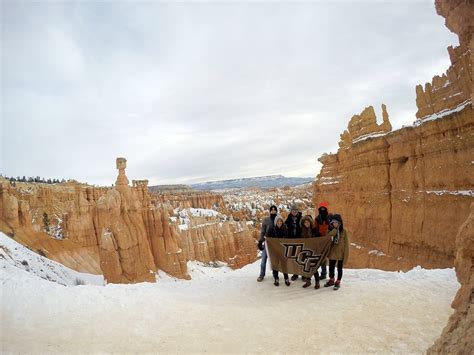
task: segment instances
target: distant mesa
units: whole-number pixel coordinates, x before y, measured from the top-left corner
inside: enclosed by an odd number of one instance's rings
[[[168,185],[159,185],[149,186],[149,190],[150,192],[163,193],[173,194],[180,193],[192,192],[194,191],[191,186],[182,184],[172,184]]]
[[[268,176],[234,179],[214,181],[204,182],[205,183],[192,184],[191,187],[197,190],[207,190],[209,191],[214,190],[229,189],[252,188],[262,188],[266,189],[271,188],[281,188],[285,186],[293,187],[314,181],[314,177],[287,177],[280,175],[271,175]]]

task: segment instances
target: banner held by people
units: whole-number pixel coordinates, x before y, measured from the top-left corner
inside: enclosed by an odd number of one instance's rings
[[[267,247],[271,263],[272,269],[277,270],[284,273],[301,275],[307,277],[311,277],[318,269],[329,253],[331,246],[331,236],[325,236],[327,237],[309,238],[286,239],[278,238],[266,238]]]

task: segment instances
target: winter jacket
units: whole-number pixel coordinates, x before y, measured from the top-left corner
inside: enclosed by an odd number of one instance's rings
[[[288,238],[300,238],[301,234],[301,228],[300,224],[301,216],[303,215],[299,211],[295,219],[291,213],[290,213],[287,218],[285,222],[286,225],[288,229]]]
[[[267,233],[266,237],[277,238],[287,238],[288,232],[287,228],[285,224],[283,224],[279,229],[279,227],[275,225],[270,227]]]
[[[305,215],[307,216],[302,217],[300,221],[301,232],[300,237],[303,238],[309,238],[315,236],[314,231],[314,225],[312,217],[309,215]],[[308,228],[305,227],[304,224],[306,220],[309,220],[310,222],[310,227]]]
[[[331,219],[331,215],[329,213],[328,207],[328,203],[326,202],[321,202],[318,206],[319,215],[315,218],[315,227],[316,235],[319,236],[325,236],[329,231],[329,223]],[[325,217],[322,216],[320,210],[321,206],[325,208],[327,212]]]
[[[315,232],[317,236],[324,236],[329,232],[329,228],[330,216],[323,220],[322,216],[318,216],[315,221]]]
[[[331,260],[343,260],[343,264],[346,264],[349,256],[349,239],[347,231],[344,228],[343,232],[339,231],[339,241],[336,245],[333,240],[328,257]],[[338,229],[333,229],[327,234],[333,237],[337,235]]]
[[[269,217],[264,218],[262,222],[260,234],[260,241],[264,241],[264,237],[265,237],[270,227],[272,227],[274,224],[273,220],[270,215]]]

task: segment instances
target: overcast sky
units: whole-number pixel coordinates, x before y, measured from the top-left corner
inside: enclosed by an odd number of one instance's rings
[[[115,158],[121,156],[128,159],[128,179],[149,179],[151,184],[182,183],[277,174],[288,176],[315,176],[321,167],[317,159],[323,152],[337,151],[337,143],[351,116],[372,104],[381,117],[381,103],[385,103],[394,129],[415,121],[415,86],[445,71],[450,64],[446,46],[458,44],[458,38],[444,26],[444,19],[436,14],[433,1],[341,1],[329,4],[322,2],[172,2],[66,1],[30,2],[1,0],[1,174],[9,176],[41,176],[55,178],[71,178],[95,184],[111,185],[116,179]]]

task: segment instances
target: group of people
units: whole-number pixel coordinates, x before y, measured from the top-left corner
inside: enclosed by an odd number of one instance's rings
[[[329,262],[329,279],[324,285],[324,287],[332,287],[336,290],[340,288],[341,281],[343,273],[343,266],[347,260],[349,255],[349,240],[347,232],[344,228],[341,215],[329,213],[327,202],[321,202],[318,207],[318,214],[315,219],[310,214],[303,216],[297,205],[292,205],[291,210],[285,221],[281,215],[278,215],[278,209],[274,204],[270,208],[270,216],[265,218],[262,222],[260,236],[258,243],[258,247],[262,252],[260,275],[256,280],[259,282],[263,281],[265,276],[268,253],[265,243],[265,238],[269,237],[274,238],[306,238],[319,237],[328,235],[331,236],[331,248],[328,256]],[[317,270],[314,274],[315,282],[315,289],[320,289],[320,280],[327,279],[327,264],[325,259],[321,264],[321,276]],[[301,287],[308,288],[311,284],[311,278],[301,276],[304,283]],[[279,276],[277,270],[272,270],[274,279],[274,285],[279,287]],[[289,274],[284,273],[284,279],[286,286],[290,286]],[[292,281],[298,280],[299,275],[294,274],[291,278]],[[337,265],[337,279],[335,279],[335,269]]]

